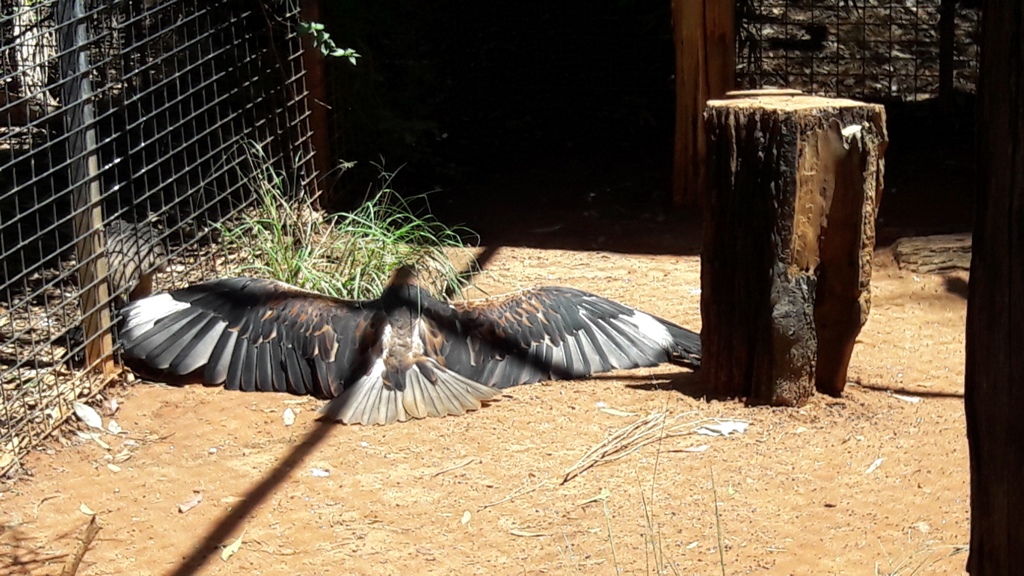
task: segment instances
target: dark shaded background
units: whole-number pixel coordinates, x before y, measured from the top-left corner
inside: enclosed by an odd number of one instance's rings
[[[527,0],[522,2],[445,0],[435,2],[346,0],[324,4],[324,21],[338,45],[354,47],[363,56],[355,68],[342,61],[330,62],[333,154],[357,165],[340,176],[332,191],[333,206],[344,209],[364,198],[382,163],[388,172],[401,168],[392,186],[405,196],[435,190],[429,197],[431,211],[448,224],[463,223],[480,234],[482,242],[584,249],[697,253],[700,214],[670,208],[670,186],[674,109],[673,48],[669,1],[598,0],[586,3]],[[966,231],[971,223],[972,98],[968,96],[957,106],[941,106],[937,100],[887,103],[891,144],[887,156],[886,190],[879,217],[879,240],[883,245],[902,235]]]

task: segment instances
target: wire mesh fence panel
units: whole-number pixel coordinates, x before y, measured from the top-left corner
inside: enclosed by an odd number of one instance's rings
[[[296,34],[297,4],[283,0],[206,2],[199,0],[132,0],[114,3],[91,0],[0,0],[0,475],[17,465],[22,454],[71,414],[73,402],[91,396],[115,377],[117,309],[129,299],[215,275],[226,256],[216,251],[219,230],[245,214],[268,178],[287,182],[289,192],[300,194],[311,188],[314,177],[302,43]]]
[[[974,92],[977,80],[980,9],[977,0],[737,0],[737,83],[746,88],[784,86],[822,95],[877,100],[915,101],[939,96],[941,92]],[[948,74],[948,80],[943,83],[943,74]]]

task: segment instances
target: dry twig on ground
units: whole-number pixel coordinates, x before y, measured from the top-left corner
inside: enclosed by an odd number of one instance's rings
[[[84,556],[100,529],[95,515],[93,515],[88,523],[84,532],[76,547],[66,562],[59,576],[74,576],[77,572],[81,562]]]

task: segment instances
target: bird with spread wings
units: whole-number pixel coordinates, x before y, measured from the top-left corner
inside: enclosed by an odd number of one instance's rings
[[[447,303],[432,296],[417,284],[413,267],[398,268],[379,298],[372,300],[344,300],[306,291],[277,281],[242,277],[214,280],[132,302],[124,309],[120,332],[125,363],[144,378],[176,384],[198,383],[242,391],[279,391],[329,400],[322,412],[345,424],[385,424],[419,418],[463,414],[497,397],[503,388],[549,380],[581,378],[603,372],[670,362],[698,369],[700,362],[700,335],[670,322],[597,295],[571,288],[546,286],[478,300]]]

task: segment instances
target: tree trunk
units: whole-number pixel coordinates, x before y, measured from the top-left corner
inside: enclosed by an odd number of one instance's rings
[[[1024,48],[1020,40],[1024,31],[1024,5],[1018,0],[988,0],[983,10],[980,84],[979,89],[980,111],[978,145],[978,196],[973,239],[966,336],[965,403],[971,474],[971,535],[968,571],[974,575],[1024,574],[1021,556],[1024,545],[1024,490],[1021,483],[1024,478]]]
[[[709,183],[705,199],[701,279],[702,345],[702,379],[712,396],[745,397],[753,404],[800,405],[816,390],[832,395],[841,394],[856,337],[867,318],[870,301],[870,265],[874,242],[874,218],[882,187],[883,156],[886,143],[884,108],[878,105],[778,92],[755,91],[747,97],[709,102],[707,115]]]

